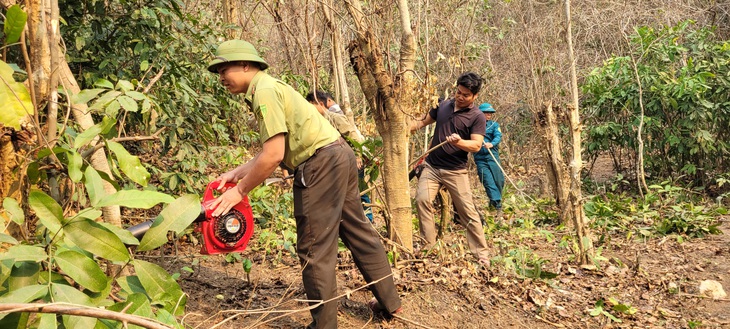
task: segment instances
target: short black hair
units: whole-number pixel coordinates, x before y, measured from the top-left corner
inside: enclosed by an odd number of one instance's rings
[[[316,90],[315,92],[311,92],[306,95],[306,100],[311,103],[315,102],[320,103],[325,106],[327,99],[332,99],[331,95],[321,90]]]
[[[482,77],[477,74],[473,72],[466,72],[459,76],[457,80],[457,85],[463,86],[469,90],[474,94],[478,94],[482,86],[483,81],[484,81]]]
[[[264,66],[262,63],[254,61],[241,61],[248,64],[253,67],[255,67],[262,71],[265,70]]]

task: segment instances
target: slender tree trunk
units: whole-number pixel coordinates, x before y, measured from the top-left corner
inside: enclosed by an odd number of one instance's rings
[[[72,73],[58,44],[50,44],[61,39],[58,33],[58,18],[48,17],[55,11],[51,8],[58,8],[58,0],[50,0],[49,10],[45,10],[40,0],[30,0],[26,9],[29,15],[28,26],[30,45],[29,43],[31,65],[34,69],[34,84],[36,88],[35,92],[40,106],[50,101],[53,106],[48,106],[49,111],[53,111],[53,107],[58,105],[51,95],[51,91],[57,90],[58,83],[73,94],[77,94],[81,90]],[[73,104],[71,109],[76,121],[83,131],[94,125],[94,121],[85,104]],[[91,165],[98,171],[106,173],[109,177],[113,177],[104,149],[99,149],[91,157]],[[121,227],[121,215],[119,206],[109,206],[102,209],[105,222]],[[116,192],[114,186],[104,180],[104,190],[110,194]],[[53,136],[49,136],[48,142],[55,140],[58,131]],[[48,117],[47,125],[51,121],[55,124],[56,120]],[[51,80],[52,75],[57,75],[57,80]],[[56,40],[52,35],[55,28]]]
[[[570,189],[568,176],[561,150],[561,146],[558,127],[557,117],[552,106],[552,102],[545,102],[537,115],[537,124],[541,131],[545,142],[546,166],[547,176],[555,194],[556,202],[561,210],[560,214],[561,223],[565,224],[569,224],[568,199]]]
[[[57,129],[58,107],[59,64],[60,60],[59,58],[61,54],[59,50],[60,39],[59,26],[59,10],[57,1],[47,1],[48,9],[50,13],[50,18],[45,20],[46,30],[47,35],[50,39],[48,43],[50,51],[50,81],[48,93],[50,99],[48,103],[47,119],[47,140],[51,148],[56,144],[58,132]]]
[[[72,114],[78,125],[84,130],[88,129],[95,124],[86,104],[72,104]],[[106,173],[110,178],[114,177],[111,170],[104,148],[101,148],[93,153],[90,159],[90,163],[93,168],[100,172]],[[75,94],[81,90],[68,65],[64,60],[61,64],[61,78],[63,86]],[[121,227],[122,226],[120,208],[119,206],[108,206],[102,208],[103,216],[105,222]],[[104,189],[107,194],[112,194],[116,192],[116,188],[110,183],[103,179],[103,185]],[[94,145],[98,141],[98,137],[90,144]]]
[[[589,264],[590,260],[593,256],[593,249],[592,240],[587,219],[583,210],[581,175],[582,163],[582,155],[581,136],[582,126],[580,122],[578,86],[577,80],[576,65],[572,40],[571,23],[570,0],[565,0],[566,34],[570,64],[572,107],[570,113],[570,121],[572,140],[573,157],[570,163],[571,173],[570,206],[578,240],[579,250],[578,259],[581,264]]]
[[[631,57],[634,74],[638,88],[640,112],[639,123],[637,131],[637,143],[638,145],[636,167],[638,189],[642,198],[645,192],[648,193],[648,187],[645,180],[644,161],[643,155],[644,151],[643,130],[645,111],[643,99],[643,90],[636,61],[632,54]]]
[[[225,0],[223,4],[224,10],[224,22],[230,24],[241,26],[242,24],[240,6],[240,2],[237,0]],[[225,33],[228,38],[232,39],[236,38],[236,30],[231,29]]]
[[[364,15],[359,1],[345,0],[346,7],[354,22],[356,30],[356,42],[350,45],[350,56],[364,92],[373,110],[377,128],[383,140],[384,162],[382,166],[387,209],[390,215],[389,233],[391,238],[410,251],[413,249],[412,227],[411,223],[412,217],[408,179],[407,157],[408,151],[408,127],[404,108],[410,103],[403,97],[416,89],[412,84],[412,72],[415,55],[415,40],[410,28],[410,14],[405,0],[399,1],[398,5],[401,13],[401,22],[404,28],[401,53],[400,72],[406,72],[394,80],[386,70],[382,50],[374,34],[372,27]],[[393,95],[400,95],[398,99]]]
[[[333,5],[332,1],[328,0],[326,4],[323,4],[323,11],[326,24],[330,31],[331,43],[332,51],[331,51],[335,85],[335,92],[338,103],[345,114],[352,123],[354,123],[354,114],[351,108],[350,99],[347,80],[346,81],[345,67],[342,55],[343,52],[339,26],[335,20],[331,9]]]

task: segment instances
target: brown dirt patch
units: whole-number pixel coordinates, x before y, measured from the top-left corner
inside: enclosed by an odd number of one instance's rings
[[[570,251],[559,244],[566,232],[553,227],[513,228],[490,226],[488,238],[496,256],[521,247],[545,260],[543,270],[559,273],[554,280],[523,279],[499,263],[485,269],[477,266],[468,255],[463,230],[458,224],[445,237],[439,254],[401,260],[394,272],[405,311],[400,319],[388,321],[372,315],[366,304],[372,295],[362,287],[365,283],[346,252],[341,253],[338,271],[338,291],[345,295],[339,302],[339,327],[344,328],[417,328],[419,324],[432,328],[686,328],[692,323],[702,323],[701,328],[730,328],[730,301],[705,299],[697,295],[699,282],[709,279],[719,281],[727,291],[730,286],[730,236],[718,235],[679,242],[673,237],[641,241],[621,235],[613,235],[604,243],[601,255],[609,260],[601,261],[601,270],[586,270],[572,264]],[[240,263],[228,264],[222,255],[204,256],[197,254],[199,248],[188,243],[179,243],[177,256],[171,256],[172,247],[138,257],[154,260],[173,273],[182,273],[178,281],[189,297],[184,324],[197,328],[304,328],[310,321],[306,303],[297,301],[305,299],[297,259],[285,251],[265,256],[256,247],[255,235],[251,247],[241,256],[251,259],[254,265],[248,279]],[[593,316],[589,314],[598,300],[607,300],[606,310],[622,322],[616,322],[603,315]],[[634,307],[637,311],[631,315],[612,310],[609,299]],[[730,224],[725,217],[721,230],[730,232]],[[669,290],[670,285],[679,287],[677,293]],[[193,269],[192,273],[180,269],[187,266]],[[196,258],[199,264],[191,265]]]

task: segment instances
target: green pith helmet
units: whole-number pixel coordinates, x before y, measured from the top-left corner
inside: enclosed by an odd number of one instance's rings
[[[264,70],[270,66],[261,58],[253,45],[247,41],[239,40],[230,40],[221,43],[216,51],[214,59],[209,63],[208,70],[213,73],[217,73],[217,67],[220,63],[239,61],[248,61],[261,63],[261,69]]]
[[[488,103],[482,103],[479,107],[480,111],[484,113],[494,113],[497,111]]]

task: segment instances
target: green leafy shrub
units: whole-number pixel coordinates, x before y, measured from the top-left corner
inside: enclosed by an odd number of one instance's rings
[[[148,135],[164,127],[156,152],[165,157],[149,164],[160,169],[152,171],[162,183],[159,188],[175,191],[191,192],[202,190],[207,180],[204,169],[215,160],[205,155],[206,145],[240,142],[240,136],[247,137],[249,116],[241,111],[242,105],[235,97],[224,91],[217,81],[218,76],[207,71],[206,67],[212,49],[221,35],[205,16],[206,12],[189,10],[181,1],[163,0],[147,2],[119,1],[90,1],[62,0],[59,5],[67,25],[64,29],[64,40],[73,40],[67,50],[67,58],[73,72],[82,72],[77,78],[82,88],[91,88],[101,81],[129,81],[130,90],[137,92],[147,90],[148,100],[138,109],[116,114],[117,105],[106,106],[102,114],[114,117],[123,124],[119,131],[133,135]]]
[[[149,190],[124,189],[108,195],[102,187],[102,175],[83,161],[78,148],[58,146],[54,149],[38,152],[41,158],[55,154],[70,174],[67,178],[88,196],[77,203],[83,205],[77,209],[64,207],[46,193],[37,189],[31,190],[27,200],[35,217],[25,213],[15,199],[3,199],[3,210],[0,214],[0,224],[5,225],[6,219],[35,228],[35,234],[20,241],[9,235],[0,232],[1,247],[4,251],[0,257],[0,303],[69,303],[91,308],[102,307],[144,317],[152,318],[177,327],[175,316],[184,314],[186,296],[172,277],[163,269],[157,265],[134,258],[127,248],[134,245],[140,251],[155,249],[167,242],[168,231],[180,234],[200,213],[200,202],[196,195],[186,195],[176,199],[169,195]],[[150,229],[140,241],[125,230],[113,225],[97,221],[102,215],[101,207],[116,205],[129,208],[148,209],[160,203],[166,204]],[[120,144],[111,148],[116,155],[116,163],[128,177],[145,186],[148,175],[140,165],[138,157],[129,155]],[[0,328],[36,327],[39,321],[56,321],[55,315],[30,318],[22,312],[0,314]],[[63,316],[61,321],[66,328],[114,328],[118,325],[113,321],[88,317]],[[109,264],[132,268],[135,274],[104,273]],[[112,294],[113,286],[119,289]],[[44,176],[43,171],[34,176]],[[75,140],[81,139],[82,133]]]
[[[637,160],[637,131],[640,115],[639,85],[636,80],[632,59],[636,60],[636,67],[643,92],[644,120],[643,136],[645,149],[644,157],[647,173],[655,177],[676,177],[682,175],[695,186],[706,186],[710,177],[718,172],[726,172],[730,166],[727,155],[730,150],[730,94],[730,42],[716,39],[709,28],[692,29],[692,21],[685,21],[675,26],[658,29],[640,26],[630,38],[630,56],[616,56],[607,60],[602,67],[594,69],[587,77],[581,88],[584,94],[583,105],[587,139],[586,147],[591,158],[602,152],[609,153],[620,172],[634,173]]]

